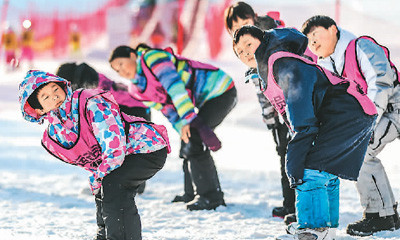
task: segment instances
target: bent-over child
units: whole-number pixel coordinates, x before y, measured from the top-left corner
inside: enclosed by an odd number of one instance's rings
[[[221,148],[221,142],[213,131],[224,119],[236,104],[237,94],[232,78],[223,71],[214,66],[189,59],[173,54],[172,49],[154,49],[142,44],[135,49],[125,46],[119,46],[113,51],[109,60],[111,67],[123,77],[131,81],[130,92],[135,98],[142,101],[145,105],[161,111],[164,116],[169,120],[175,129],[181,136],[181,143],[180,156],[183,160],[184,182],[184,194],[176,196],[172,202],[185,202],[187,209],[192,210],[214,209],[219,206],[225,205],[224,196],[220,183],[216,167],[210,151],[216,151]]]
[[[288,179],[285,170],[285,164],[287,144],[290,140],[290,136],[289,131],[285,123],[280,121],[277,113],[271,104],[260,89],[260,81],[255,68],[250,68],[245,72],[246,83],[250,81],[255,85],[257,97],[261,107],[263,121],[271,132],[275,143],[277,153],[280,159],[281,184],[283,200],[283,207],[274,207],[272,211],[272,216],[277,217],[284,218],[284,222],[288,224],[296,221],[295,212],[295,191],[290,188]],[[258,27],[263,30],[267,30],[279,27],[283,23],[280,21],[267,16],[259,16],[256,14],[251,6],[244,2],[239,1],[231,5],[225,9],[224,20],[225,18],[225,27],[228,33],[233,37],[236,30],[245,25],[253,25]]]
[[[164,165],[167,155],[170,150],[168,137],[165,127],[148,122],[144,119],[127,115],[121,112],[111,93],[96,89],[78,90],[73,92],[68,81],[50,73],[31,69],[19,86],[19,99],[23,116],[28,121],[41,124],[46,119],[49,124],[43,135],[42,144],[47,151],[57,158],[67,163],[83,168],[91,173],[89,179],[91,189],[96,201],[98,233],[95,239],[111,239],[115,240],[128,239],[141,239],[141,223],[135,201],[136,188],[144,181],[155,175]]]
[[[376,109],[372,102],[364,95],[358,91],[356,82],[339,77],[324,69],[302,56],[307,47],[307,38],[297,30],[287,28],[264,31],[254,26],[243,26],[236,34],[234,38],[235,50],[238,56],[246,58],[252,67],[257,67],[259,75],[264,81],[264,93],[278,112],[287,123],[294,135],[288,145],[287,154],[286,170],[291,187],[296,189],[296,206],[297,224],[290,224],[287,231],[292,233],[292,239],[301,239],[306,236],[310,239],[333,239],[339,223],[339,177],[350,180],[357,179],[371,134],[376,116]]]
[[[384,148],[388,144],[400,136],[400,86],[396,69],[391,66],[388,50],[380,45],[373,39],[367,36],[357,37],[351,33],[338,27],[333,19],[327,16],[318,15],[310,18],[303,24],[302,31],[309,39],[309,47],[318,57],[317,63],[321,66],[342,76],[353,78],[359,82],[367,96],[374,102],[378,112],[377,123],[374,130],[356,185],[364,212],[362,219],[347,226],[347,233],[351,235],[367,236],[379,231],[399,229],[400,223],[396,201],[387,174],[381,161],[377,156]]]

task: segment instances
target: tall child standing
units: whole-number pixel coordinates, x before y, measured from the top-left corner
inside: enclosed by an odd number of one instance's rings
[[[263,120],[267,126],[272,132],[276,146],[276,150],[280,158],[281,182],[283,201],[283,207],[274,207],[271,214],[275,217],[285,218],[285,223],[296,222],[295,213],[295,194],[294,190],[290,188],[288,179],[285,170],[286,151],[290,136],[287,126],[282,122],[280,122],[278,115],[268,100],[264,95],[260,89],[259,78],[257,74],[257,69],[251,67],[246,73],[246,80],[251,79],[255,86],[259,103],[261,107]],[[277,21],[268,16],[257,16],[251,6],[244,2],[236,2],[227,8],[224,15],[226,31],[233,37],[235,31],[245,25],[254,25],[263,30],[273,29],[279,26],[280,22]]]
[[[339,223],[339,177],[356,181],[371,134],[375,119],[376,109],[372,102],[364,95],[357,91],[356,83],[336,76],[312,62],[302,56],[307,48],[307,38],[296,29],[276,29],[265,32],[254,26],[244,26],[234,36],[234,47],[237,54],[240,58],[247,58],[247,62],[250,67],[256,67],[260,76],[265,82],[264,93],[276,109],[287,122],[294,133],[292,140],[288,143],[286,169],[291,187],[296,188],[296,212],[298,224],[291,239],[333,239],[335,231]]]
[[[377,123],[362,166],[358,180],[356,184],[364,211],[364,217],[359,221],[348,225],[347,234],[366,236],[382,230],[394,230],[400,227],[399,217],[397,211],[397,204],[386,173],[381,161],[377,156],[387,144],[393,141],[400,136],[400,88],[396,71],[392,68],[383,48],[371,39],[363,37],[358,38],[344,29],[338,28],[334,20],[327,16],[316,15],[310,18],[303,24],[302,31],[309,39],[309,47],[318,57],[318,64],[339,75],[353,78],[361,84],[363,90],[374,103],[378,111]]]
[[[181,136],[181,141],[180,157],[184,159],[183,163],[184,179],[184,194],[176,196],[173,202],[186,202],[187,209],[192,210],[214,209],[221,205],[225,205],[224,199],[217,172],[210,150],[215,151],[221,148],[221,143],[215,134],[214,129],[220,124],[235,105],[237,100],[236,91],[233,80],[223,71],[213,66],[174,55],[171,51],[154,49],[142,44],[135,49],[125,46],[119,46],[113,51],[109,60],[111,67],[123,77],[131,80],[130,93],[137,99],[142,101],[146,105],[161,111],[164,116],[170,121],[175,129]]]
[[[72,92],[68,81],[50,73],[35,70],[29,71],[19,87],[20,93],[19,98],[23,115],[26,120],[35,123],[42,123],[47,120],[49,125],[43,136],[42,144],[50,154],[67,163],[81,167],[90,172],[90,185],[96,201],[98,231],[96,239],[101,240],[110,239],[114,240],[135,239],[141,239],[141,222],[134,199],[137,187],[144,181],[150,178],[162,168],[165,162],[169,145],[165,127],[147,122],[143,119],[130,116],[120,112],[118,105],[110,93],[99,90],[80,90]]]

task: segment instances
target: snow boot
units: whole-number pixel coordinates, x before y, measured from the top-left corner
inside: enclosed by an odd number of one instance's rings
[[[287,234],[291,235],[295,235],[299,233],[305,229],[298,229],[298,223],[296,222],[289,224],[286,229]],[[336,235],[336,228],[329,228],[328,231],[328,236],[327,234],[326,239],[335,239]]]
[[[274,207],[272,211],[272,216],[275,217],[283,218],[287,215],[295,212],[294,208],[280,207]]]
[[[284,222],[287,226],[288,225],[292,223],[297,222],[296,214],[294,213],[290,213],[292,214],[287,214],[284,218]]]
[[[399,215],[397,209],[397,205],[398,205],[396,201],[396,204],[393,206],[395,214],[394,213],[393,218],[395,224],[395,228],[397,231],[400,227],[400,222]]]
[[[223,198],[216,200],[212,200],[202,196],[197,195],[199,196],[194,197],[196,198],[190,202],[186,205],[187,209],[191,211],[198,210],[214,210],[219,206],[226,206],[226,205]]]
[[[175,198],[170,202],[174,203],[177,202],[182,202],[187,203],[193,200],[194,198],[194,196],[192,195],[186,194],[186,193],[182,195],[176,195]]]
[[[322,227],[324,228],[320,228],[310,229],[309,228],[303,229],[297,229],[294,234],[289,234],[280,236],[275,239],[280,240],[331,240],[335,239],[335,229],[327,228],[329,227]]]
[[[381,217],[380,218],[379,213],[366,213],[364,217],[360,220],[354,223],[352,223],[348,225],[346,230],[347,234],[355,236],[369,236],[376,232],[390,230],[390,231],[394,231],[395,229],[395,225],[394,221],[393,216],[389,216]]]

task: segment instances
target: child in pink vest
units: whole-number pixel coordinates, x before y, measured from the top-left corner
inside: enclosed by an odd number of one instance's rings
[[[356,184],[360,197],[361,204],[364,209],[364,215],[362,219],[347,226],[347,233],[351,235],[367,236],[379,231],[400,229],[400,222],[397,210],[397,204],[389,180],[382,162],[377,156],[384,148],[388,144],[400,136],[400,122],[399,118],[400,106],[400,87],[397,72],[390,61],[388,49],[378,44],[370,37],[364,36],[358,38],[351,33],[338,27],[333,19],[327,16],[318,15],[310,18],[303,24],[302,31],[309,39],[309,47],[318,57],[317,63],[321,66],[342,76],[351,78],[359,82],[362,90],[374,103],[378,112],[377,123],[362,166],[358,180]]]
[[[128,87],[124,84],[115,82],[111,80],[104,75],[98,72],[93,68],[85,63],[82,63],[78,65],[74,62],[62,64],[57,70],[56,75],[61,77],[71,82],[71,86],[73,91],[74,91],[80,88],[93,89],[100,89],[109,91],[113,96],[117,102],[121,111],[129,115],[145,118],[147,121],[151,121],[151,114],[150,109],[134,98],[128,93]],[[138,188],[136,193],[141,194],[145,191],[146,182],[143,182]]]
[[[339,223],[339,177],[350,180],[356,180],[363,161],[376,116],[376,109],[372,102],[360,92],[356,82],[339,77],[324,69],[302,56],[307,48],[307,38],[297,30],[286,28],[264,31],[254,26],[244,26],[236,32],[234,39],[234,48],[240,59],[245,58],[249,66],[258,69],[259,75],[264,82],[263,92],[281,116],[287,123],[293,134],[292,140],[288,143],[286,169],[291,187],[296,189],[296,206],[297,224],[290,224],[288,230],[293,236],[285,236],[285,239],[334,239],[335,231]]]
[[[284,123],[279,121],[279,117],[271,104],[260,90],[260,81],[255,68],[249,68],[245,74],[246,84],[250,81],[254,84],[258,100],[260,104],[262,119],[268,129],[272,131],[272,136],[276,145],[276,151],[280,158],[281,183],[283,200],[283,206],[275,207],[272,210],[272,216],[277,217],[284,218],[284,222],[288,224],[296,221],[295,212],[295,191],[290,188],[288,179],[285,172],[286,151],[288,142],[290,141],[290,135],[287,127]],[[264,16],[258,16],[250,5],[244,2],[239,1],[226,8],[224,13],[225,25],[227,32],[233,37],[236,30],[245,25],[253,25],[258,27],[263,30],[267,30],[275,28],[283,27],[284,23],[279,18],[279,12],[273,12],[276,16],[273,18],[269,16],[271,12]]]
[[[129,93],[137,99],[141,100],[144,104],[162,112],[182,138],[180,156],[183,160],[184,182],[184,194],[175,197],[171,202],[185,202],[187,210],[210,210],[225,205],[224,196],[220,183],[216,167],[210,151],[217,151],[222,147],[221,142],[214,132],[215,128],[222,123],[225,118],[234,107],[237,100],[236,88],[231,77],[219,68],[174,54],[172,49],[156,49],[140,43],[135,50],[127,46],[119,46],[113,51],[109,60],[111,67],[123,77],[130,80]]]
[[[81,167],[90,172],[89,183],[96,200],[97,214],[97,224],[99,228],[96,239],[141,239],[141,224],[134,198],[138,186],[144,181],[150,178],[163,167],[169,148],[169,143],[166,130],[163,126],[153,124],[141,118],[135,117],[121,113],[118,104],[110,93],[103,90],[93,89],[72,91],[69,82],[53,74],[35,70],[30,70],[19,87],[20,94],[19,99],[23,116],[27,121],[42,124],[45,119],[50,123],[43,136],[42,144],[48,152],[57,158],[67,163]]]

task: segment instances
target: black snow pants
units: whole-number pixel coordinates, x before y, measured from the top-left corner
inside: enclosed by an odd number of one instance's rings
[[[288,127],[284,123],[280,123],[278,118],[276,119],[276,123],[273,129],[272,129],[274,140],[276,144],[276,150],[280,158],[281,182],[282,191],[283,197],[283,207],[295,211],[295,190],[290,188],[288,178],[285,169],[285,162],[286,158],[287,146],[290,140],[289,131]]]
[[[203,143],[198,132],[195,128],[190,128],[191,136],[188,143],[181,142],[180,157],[183,158],[184,184],[184,188],[185,194],[192,196],[199,195],[213,201],[223,199],[223,193],[221,188],[217,171],[212,157],[208,148]],[[234,87],[223,94],[206,102],[199,110],[198,115],[213,131],[224,119],[237,103],[237,92],[235,87]]]
[[[167,155],[167,148],[162,149],[148,154],[133,154],[126,156],[122,165],[103,178],[101,190],[95,197],[97,213],[97,224],[99,228],[97,239],[116,240],[138,240],[142,239],[141,234],[141,222],[135,202],[136,189],[140,184],[154,176],[164,165]]]

